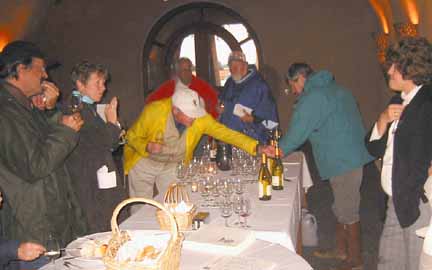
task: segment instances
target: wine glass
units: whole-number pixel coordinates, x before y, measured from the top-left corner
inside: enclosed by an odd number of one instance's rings
[[[177,164],[176,169],[176,175],[180,182],[184,182],[185,181],[186,173],[186,168],[184,161],[181,161]]]
[[[221,215],[225,220],[225,227],[229,227],[228,222],[228,218],[232,216],[233,210],[231,201],[227,200],[225,200],[221,203],[220,207]]]
[[[79,112],[82,108],[83,104],[82,103],[82,98],[81,94],[77,93],[73,93],[70,100],[69,107],[70,114],[73,114]]]
[[[55,264],[55,259],[59,257],[60,257],[61,252],[60,251],[60,246],[58,241],[54,238],[52,234],[49,234],[48,238],[45,245],[46,251],[44,254],[45,256],[49,258],[53,265]]]
[[[220,186],[222,185],[219,183],[223,182],[221,180],[217,178],[213,178],[213,186],[211,194],[215,199],[219,197],[221,194],[220,190],[221,192]]]
[[[123,121],[119,120],[120,125],[121,129],[121,131],[119,136],[119,140],[118,144],[120,145],[124,145],[127,144],[127,137],[126,139],[127,133],[127,125],[125,121]]]
[[[222,193],[225,198],[226,199],[230,198],[230,197],[234,192],[232,181],[229,179],[225,179],[223,182],[223,186]]]
[[[234,178],[236,179],[233,179],[233,184],[234,190],[237,195],[242,195],[244,192],[244,187],[245,187],[243,182],[242,179],[238,178]]]
[[[242,203],[243,197],[241,195],[237,195],[233,197],[233,202],[232,200],[233,205],[233,209],[234,213],[236,213],[238,217],[238,221],[235,222],[234,225],[241,226],[243,224],[240,219],[240,216],[242,207]]]
[[[120,133],[119,137],[119,141],[118,143],[119,145],[123,145],[127,144],[127,137],[126,139],[127,132],[125,128],[123,128]]]
[[[211,186],[210,179],[206,178],[205,178],[201,180],[198,185],[201,197],[205,198],[204,199],[204,203],[203,201],[202,207],[208,207],[209,205],[209,198],[211,189],[210,186]]]
[[[240,216],[243,217],[244,221],[243,225],[241,226],[244,228],[250,228],[249,224],[248,226],[247,223],[247,217],[251,215],[251,204],[250,199],[246,198],[243,198],[243,199],[241,202]]]

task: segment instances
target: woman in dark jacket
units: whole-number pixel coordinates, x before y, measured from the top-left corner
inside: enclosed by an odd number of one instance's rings
[[[90,233],[110,230],[110,219],[115,206],[120,202],[126,198],[127,192],[125,185],[113,159],[112,153],[119,147],[119,143],[121,130],[117,117],[117,109],[118,101],[115,96],[106,107],[104,114],[105,120],[96,112],[96,103],[100,102],[106,89],[105,84],[108,74],[107,70],[102,66],[89,63],[90,62],[82,62],[74,67],[71,76],[73,82],[77,90],[73,91],[72,95],[69,100],[69,104],[73,96],[79,97],[82,102],[80,107],[80,111],[84,124],[80,131],[80,137],[79,142],[76,148],[68,158],[66,163],[70,173],[78,197],[88,222]],[[98,185],[97,170],[104,166],[107,166],[109,172],[116,171],[116,186],[108,189],[100,189]]]

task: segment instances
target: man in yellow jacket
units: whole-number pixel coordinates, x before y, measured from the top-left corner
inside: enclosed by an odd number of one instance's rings
[[[226,127],[218,122],[205,111],[204,103],[197,93],[187,88],[177,89],[171,98],[164,99],[153,102],[146,106],[138,119],[128,131],[127,136],[127,143],[124,154],[124,166],[125,174],[129,176],[129,188],[131,197],[142,197],[153,198],[153,184],[157,186],[159,193],[164,193],[171,182],[175,180],[175,169],[178,162],[184,160],[187,164],[192,158],[194,149],[204,133],[217,139],[236,146],[255,156],[257,152],[264,152],[270,155],[274,155],[274,147],[258,145],[258,141]]]

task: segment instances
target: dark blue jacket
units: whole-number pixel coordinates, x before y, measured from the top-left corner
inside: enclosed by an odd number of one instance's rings
[[[5,240],[0,238],[0,269],[8,269],[6,268],[10,261],[15,260],[17,260],[17,252],[19,244],[19,242],[14,240]]]
[[[220,100],[224,105],[224,111],[221,116],[220,122],[232,129],[246,134],[258,140],[263,143],[267,143],[269,133],[265,126],[264,126],[261,121],[270,120],[277,123],[279,122],[278,118],[276,105],[270,91],[270,88],[253,65],[249,70],[248,74],[239,82],[236,83],[231,77],[228,79],[224,86],[224,90],[220,96]],[[239,117],[233,114],[234,106],[238,103],[252,109],[255,120],[254,123],[245,123],[241,121]]]

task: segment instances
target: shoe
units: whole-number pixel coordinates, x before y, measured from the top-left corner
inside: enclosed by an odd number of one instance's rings
[[[347,243],[348,258],[342,262],[340,268],[336,268],[332,270],[363,270],[363,263],[361,253],[361,246],[360,227],[360,223],[358,222],[356,223],[344,225],[347,232]]]
[[[347,254],[342,254],[340,253],[336,250],[323,250],[319,251],[315,251],[313,252],[313,256],[314,256],[321,259],[335,259],[343,261],[347,259],[348,258]]]
[[[325,259],[334,259],[341,260],[343,261],[348,259],[347,244],[347,240],[348,234],[347,229],[347,225],[339,223],[337,223],[336,226],[335,236],[336,238],[336,248],[333,250],[325,250],[317,251],[313,252],[313,255],[318,258]]]

